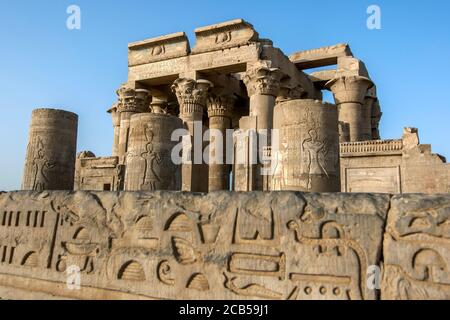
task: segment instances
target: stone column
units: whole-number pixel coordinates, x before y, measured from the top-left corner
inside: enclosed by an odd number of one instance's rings
[[[364,100],[368,89],[372,87],[373,85],[372,81],[366,77],[358,76],[348,76],[344,77],[339,77],[329,81],[325,86],[333,92],[336,103],[338,106],[339,121],[349,125],[349,130],[350,142],[359,141],[371,140],[372,133],[369,129],[371,126],[364,115]]]
[[[61,110],[49,109],[35,109],[32,114],[24,173],[22,185],[22,190],[34,190],[38,191],[49,190],[73,190],[74,182],[77,136],[78,116],[73,113]]]
[[[119,147],[120,127],[120,114],[118,111],[118,103],[117,103],[112,106],[112,108],[107,112],[111,114],[113,124],[114,132],[114,137],[112,155],[114,156],[118,156],[119,152]]]
[[[174,163],[171,157],[172,150],[178,142],[171,141],[171,135],[174,130],[182,128],[182,121],[176,117],[162,113],[143,113],[132,115],[130,122],[130,131],[129,148],[126,159],[125,188],[126,191],[147,191],[164,190],[177,191],[181,190],[181,166]]]
[[[229,176],[231,167],[226,162],[226,156],[227,148],[232,148],[232,145],[226,145],[226,133],[227,129],[231,129],[231,119],[232,113],[236,99],[235,95],[227,94],[221,94],[219,93],[210,95],[207,105],[208,106],[209,128],[211,133],[209,151],[210,151],[209,166],[209,192],[224,190],[229,190]],[[220,134],[220,138],[216,136],[215,133]]]
[[[270,61],[261,61],[248,68],[243,80],[247,88],[250,99],[250,108],[249,117],[254,119],[257,125],[253,129],[257,131],[258,135],[258,148],[263,148],[270,147],[271,141],[270,131],[273,127],[273,112],[275,105],[277,96],[280,86],[280,81],[282,77],[282,72],[277,68],[270,68]],[[263,190],[263,184],[264,178],[261,172],[262,164],[259,163],[252,166],[252,180],[250,183],[250,191]],[[263,150],[257,149],[259,161],[263,154]],[[267,143],[264,147],[260,139],[266,139]],[[254,151],[250,150],[250,154]]]
[[[376,139],[373,134],[372,127],[372,110],[377,107],[375,105],[378,99],[377,98],[376,87],[374,86],[368,90],[365,96],[363,105],[362,128],[364,133],[367,137],[368,138],[364,140],[372,140]]]
[[[117,92],[119,99],[117,107],[117,111],[120,115],[120,122],[119,139],[117,156],[119,156],[119,162],[123,165],[125,162],[125,158],[128,148],[130,129],[130,119],[135,114],[150,111],[149,107],[150,99],[149,91],[144,89],[136,89],[132,88],[127,85],[120,87]]]
[[[279,135],[279,143],[273,142],[271,151],[272,161],[272,179],[271,190],[278,191],[282,190],[310,192],[340,192],[340,178],[338,124],[337,109],[335,105],[316,100],[301,99],[299,100],[288,100],[278,103],[275,108],[274,121],[274,129],[278,129]]]
[[[194,151],[196,146],[202,150],[201,155],[202,158],[203,152],[203,117],[208,94],[208,90],[212,87],[212,83],[206,80],[196,80],[185,78],[178,78],[172,86],[172,90],[175,94],[178,100],[180,113],[179,116],[183,122],[185,127],[190,133],[192,150],[190,157],[192,164],[182,164],[182,191],[206,192],[208,184],[208,167],[203,163],[203,159],[196,159],[194,157]],[[194,161],[198,163],[196,165]]]
[[[250,98],[250,116],[256,117],[257,130],[269,129],[273,129],[273,111],[280,86],[280,81],[283,73],[277,68],[269,68],[269,62],[265,61],[260,61],[260,62],[250,67],[247,71],[243,79],[244,82],[247,88],[248,94]]]

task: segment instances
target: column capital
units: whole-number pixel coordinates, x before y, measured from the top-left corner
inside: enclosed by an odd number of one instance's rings
[[[163,114],[167,114],[168,112],[168,104],[167,99],[155,97],[154,98],[153,96],[152,101],[150,104],[150,109],[151,113]]]
[[[120,112],[130,112],[139,113],[148,111],[150,96],[149,90],[143,89],[136,89],[132,88],[127,85],[122,85],[116,92],[118,96],[117,111]]]
[[[230,94],[223,94],[213,93],[208,96],[207,105],[208,114],[209,118],[218,116],[222,117],[226,117],[231,119],[233,110],[234,109],[234,105],[237,99],[236,95]]]
[[[280,87],[277,99],[277,102],[281,102],[287,100],[293,100],[305,98],[307,94],[307,93],[301,85],[293,81],[291,77],[287,77],[281,81]]]
[[[270,61],[260,61],[252,65],[248,69],[243,78],[243,80],[247,88],[249,96],[252,96],[258,94],[262,95],[266,95],[277,96],[280,86],[280,81],[283,75],[282,71],[279,69],[270,67]]]
[[[113,123],[113,126],[120,126],[120,115],[118,111],[118,107],[119,103],[117,102],[115,102],[107,112],[111,115]]]
[[[206,80],[195,80],[187,78],[180,78],[175,81],[171,87],[172,92],[176,94],[180,107],[180,115],[186,114],[190,114],[196,112],[203,112],[203,108],[206,104],[209,89],[214,86],[210,81]]]
[[[333,79],[326,83],[325,87],[333,92],[337,104],[346,103],[356,103],[363,104],[368,90],[374,86],[373,82],[369,78],[361,76],[342,76]]]

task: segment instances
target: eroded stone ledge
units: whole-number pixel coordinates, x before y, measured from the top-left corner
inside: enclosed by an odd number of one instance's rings
[[[426,196],[418,195],[398,196],[363,194],[304,194],[292,192],[259,192],[239,193],[221,192],[205,194],[158,192],[151,193],[125,192],[15,192],[0,194],[0,294],[1,298],[145,299],[379,299],[380,291],[367,287],[367,271],[370,266],[385,266],[381,295],[383,299],[450,298],[449,258],[450,214],[450,196]],[[70,290],[66,284],[74,264],[81,269],[81,290]]]

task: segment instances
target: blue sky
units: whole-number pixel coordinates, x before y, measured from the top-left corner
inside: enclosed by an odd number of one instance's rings
[[[422,143],[431,143],[435,152],[450,157],[449,129],[450,102],[448,98],[450,67],[449,17],[450,2],[446,0],[414,1],[386,0],[307,1],[301,0],[270,1],[266,0],[188,1],[171,0],[167,1],[136,0],[120,1],[92,0],[49,0],[31,1],[20,0],[10,1],[0,0],[0,108],[1,112],[0,121],[0,190],[11,190],[20,188],[31,110],[38,107],[56,107],[79,113],[78,150],[91,150],[98,155],[111,154],[113,135],[111,119],[105,112],[116,99],[115,91],[127,77],[127,43],[179,31],[186,31],[194,46],[194,28],[241,17],[253,24],[261,37],[273,39],[275,45],[288,54],[298,51],[344,42],[349,43],[354,54],[365,62],[378,88],[378,92],[384,114],[381,125],[382,138],[400,138],[404,126],[419,127]],[[382,30],[369,30],[366,26],[366,8],[372,4],[379,5],[382,13]],[[66,29],[67,7],[73,3],[81,8],[81,30]]]

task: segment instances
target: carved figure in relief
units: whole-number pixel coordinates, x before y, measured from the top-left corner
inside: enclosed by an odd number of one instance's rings
[[[227,43],[225,42],[230,42],[232,38],[231,36],[231,32],[229,31],[225,32],[223,32],[217,35],[216,38],[216,44]]]
[[[57,165],[51,162],[45,158],[44,153],[44,145],[41,139],[38,137],[37,148],[37,152],[33,160],[33,168],[34,172],[33,177],[34,181],[33,182],[33,190],[42,191],[46,190],[48,179],[47,174],[48,170],[53,168]]]
[[[146,150],[145,152],[141,153],[141,157],[145,160],[145,168],[144,173],[143,182],[142,186],[146,189],[151,191],[156,190],[156,186],[157,182],[160,182],[160,178],[158,176],[155,171],[155,162],[159,164],[162,160],[160,155],[153,151],[153,142],[154,134],[150,127],[145,127],[145,134],[147,139]]]
[[[303,141],[302,146],[303,151],[305,152],[308,158],[308,169],[307,171],[309,175],[316,174],[324,174],[329,175],[328,174],[322,162],[322,158],[319,153],[324,152],[325,142],[319,141],[317,132],[315,129],[311,129],[308,133],[309,137]]]
[[[278,150],[275,152],[274,159],[273,158],[274,164],[272,182],[272,190],[283,190],[285,185],[285,177],[284,160],[286,157],[287,151],[287,147],[288,147],[286,142],[282,142],[282,150]]]

